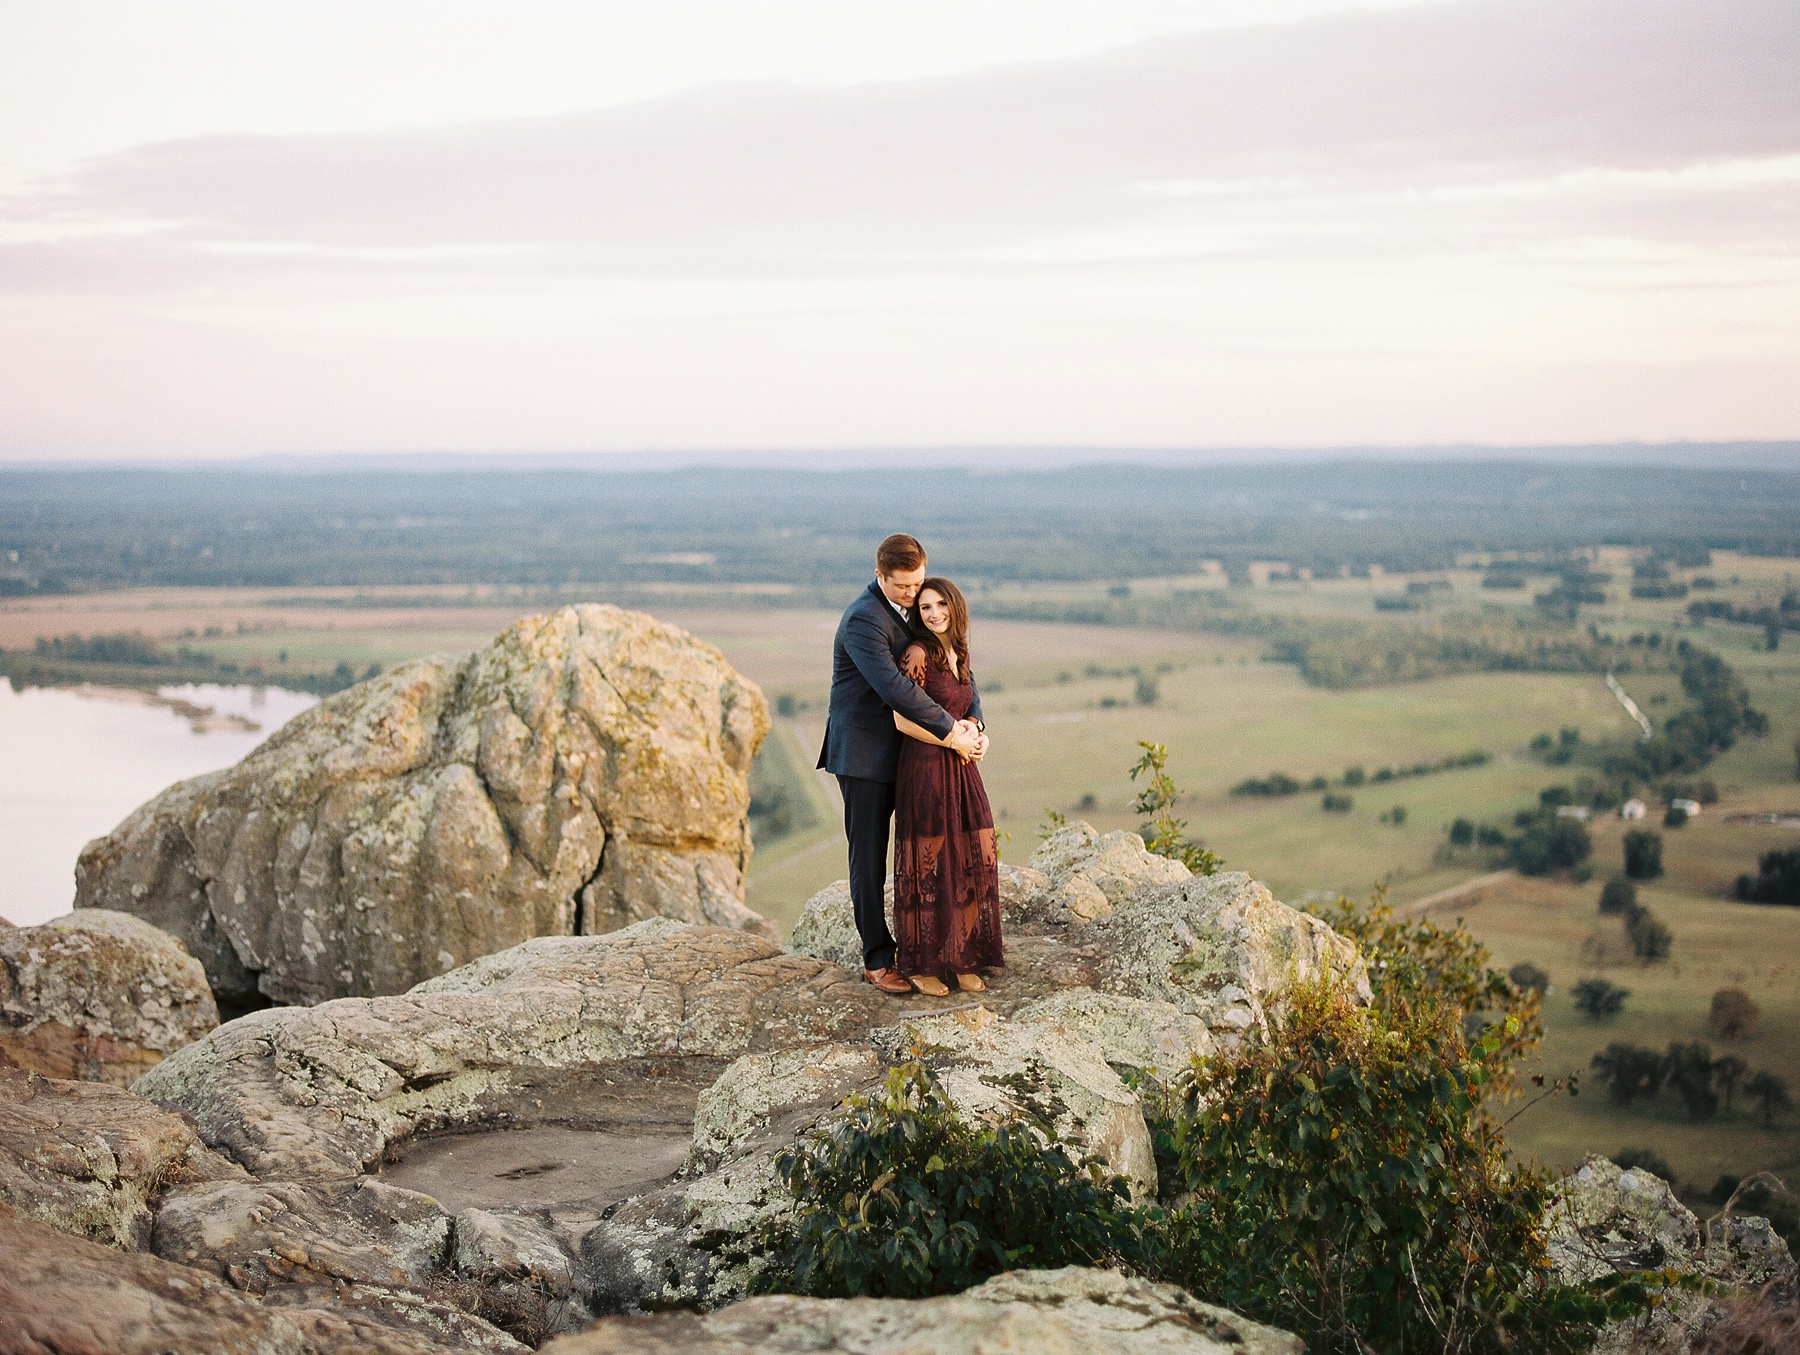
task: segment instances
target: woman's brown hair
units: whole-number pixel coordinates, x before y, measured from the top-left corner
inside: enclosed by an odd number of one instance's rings
[[[949,665],[943,654],[943,641],[947,641],[956,656],[960,675],[965,678],[972,677],[968,640],[969,616],[965,598],[958,587],[947,578],[933,576],[923,581],[911,612],[909,627],[914,637],[921,642],[931,662],[948,671]],[[935,591],[948,602],[950,625],[942,641],[924,625],[920,603],[926,591]]]

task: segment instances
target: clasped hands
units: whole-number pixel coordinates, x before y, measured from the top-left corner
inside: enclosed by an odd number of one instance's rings
[[[944,740],[945,744],[960,755],[965,762],[981,762],[989,746],[989,737],[973,720],[964,719],[958,721]]]

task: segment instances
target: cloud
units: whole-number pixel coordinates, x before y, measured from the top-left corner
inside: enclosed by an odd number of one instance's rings
[[[212,266],[255,259],[267,265],[541,267],[548,252],[583,272],[715,265],[816,271],[866,267],[898,251],[915,257],[1136,222],[1205,220],[1205,198],[1273,201],[1532,182],[1554,188],[1582,170],[1655,171],[1800,153],[1800,11],[1788,0],[1748,0],[1727,10],[1690,0],[1491,0],[1479,3],[1343,14],[1302,23],[1168,39],[1105,57],[924,82],[847,88],[731,87],[588,115],[360,137],[216,138],[146,147],[97,163],[41,201],[13,204],[13,214],[52,232],[60,222],[76,251],[161,244],[202,248]],[[140,221],[180,224],[134,237],[73,237],[95,224]],[[1620,183],[1627,197],[1680,181]]]
[[[0,207],[0,348],[23,391],[0,416],[0,453],[363,447],[808,446],[918,442],[1253,443],[1793,436],[1800,414],[1800,7],[1784,0],[1467,0],[1160,39],[1110,55],[927,80],[828,88],[743,84],[581,115],[353,136],[207,138],[138,147]]]

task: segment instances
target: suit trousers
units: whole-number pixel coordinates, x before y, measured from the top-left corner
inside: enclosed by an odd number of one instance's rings
[[[848,846],[850,887],[856,924],[862,942],[864,967],[872,971],[893,966],[897,947],[886,921],[884,898],[888,854],[895,801],[895,783],[841,775],[837,778],[843,799],[845,832]]]

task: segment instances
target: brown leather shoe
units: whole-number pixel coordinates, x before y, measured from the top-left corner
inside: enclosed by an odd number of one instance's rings
[[[875,970],[865,970],[864,974],[867,981],[882,991],[894,995],[910,995],[913,991],[912,986],[892,967]]]

